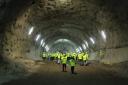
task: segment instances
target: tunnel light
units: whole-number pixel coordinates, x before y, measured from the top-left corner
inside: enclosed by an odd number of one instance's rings
[[[47,44],[45,47],[46,51],[49,51],[49,46]]]
[[[59,39],[55,41],[55,43],[62,42],[70,42],[70,40],[66,39]]]
[[[42,45],[43,48],[45,46],[45,42],[43,42]]]
[[[88,48],[89,46],[87,40],[85,43]]]
[[[93,38],[91,36],[90,41],[93,43],[91,44],[95,44],[95,42]]]
[[[84,44],[82,44],[82,46],[84,49],[85,51],[87,48],[85,44]]]
[[[40,39],[41,35],[39,33],[36,37],[36,41],[38,41]]]
[[[34,30],[34,27],[31,27],[28,33],[28,35],[31,35]]]
[[[44,41],[43,38],[40,43],[40,45],[42,45]]]
[[[79,50],[82,51],[82,48],[80,47],[79,46]]]
[[[106,33],[103,31],[101,31],[101,36],[102,36],[105,41],[106,39]]]
[[[85,39],[84,42],[87,48],[88,46],[89,48],[89,45],[87,41]]]

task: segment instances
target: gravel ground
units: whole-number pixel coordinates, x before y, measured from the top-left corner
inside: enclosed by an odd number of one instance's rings
[[[109,66],[101,64],[94,63],[87,66],[81,66],[77,65],[75,68],[75,70],[76,74],[71,74],[70,71],[70,66],[67,66],[67,72],[62,72],[61,65],[56,64],[52,62],[46,62],[46,64],[41,64],[37,72],[36,72],[31,75],[27,76],[23,78],[12,78],[14,79],[3,83],[2,85],[125,85],[123,84],[128,85],[128,78],[119,76],[117,72],[116,73],[116,68],[114,68],[111,66]]]

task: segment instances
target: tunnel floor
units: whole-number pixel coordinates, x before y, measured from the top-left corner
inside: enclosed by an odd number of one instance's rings
[[[61,69],[61,65],[56,64],[52,62],[44,62],[48,64],[46,64],[40,65],[40,67],[37,72],[31,75],[24,78],[20,78],[18,79],[12,80],[1,85],[124,85],[128,84],[128,78],[121,77],[118,75],[112,70],[111,69],[110,71],[111,67],[101,64],[95,64],[97,63],[90,64],[87,66],[81,66],[77,65],[75,69],[76,74],[71,74],[70,72],[70,68],[71,67],[67,66],[67,72],[62,72]]]

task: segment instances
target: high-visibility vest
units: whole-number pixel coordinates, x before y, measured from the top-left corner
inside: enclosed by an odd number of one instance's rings
[[[87,54],[83,55],[83,60],[87,60],[87,55],[85,55]]]
[[[70,65],[73,66],[75,66],[75,60],[73,59],[70,60]]]
[[[75,53],[73,53],[73,56],[76,61],[77,54]]]
[[[67,57],[64,55],[61,60],[62,62],[62,64],[66,64],[67,62]]]
[[[43,57],[46,57],[46,55],[47,54],[43,53]]]
[[[58,58],[59,60],[61,58],[61,54],[59,52],[57,56]]]
[[[82,59],[83,55],[82,54],[78,54],[78,59]]]

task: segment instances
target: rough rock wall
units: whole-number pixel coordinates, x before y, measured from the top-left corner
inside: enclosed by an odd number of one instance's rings
[[[35,67],[32,65],[35,65],[35,62],[31,60],[29,60],[29,58],[26,54],[30,52],[30,47],[34,46],[33,45],[32,41],[31,43],[31,39],[28,35],[29,28],[32,26],[28,23],[30,21],[28,21],[30,17],[29,14],[31,14],[31,10],[29,9],[27,10],[22,14],[14,20],[12,22],[8,23],[6,27],[6,31],[3,38],[4,40],[2,41],[3,45],[3,49],[2,49],[4,53],[2,53],[2,57],[3,56],[5,61],[9,62],[9,63],[11,67],[11,69],[15,69],[14,70],[19,72],[26,71],[31,71],[31,67]]]
[[[106,53],[105,57],[100,61],[108,64],[112,64],[122,62],[128,61],[128,47],[122,47],[124,48],[111,49],[107,49],[105,55]]]
[[[112,62],[119,61],[120,63],[120,60],[116,58],[114,55],[119,51],[119,53],[118,57],[122,58],[121,61],[123,61],[123,57],[121,56],[122,52],[126,52],[122,54],[127,55],[127,51],[121,51],[125,49],[124,47],[127,47],[128,43],[127,32],[128,34],[127,26],[128,28],[127,21],[127,10],[122,3],[119,7],[118,4],[112,8],[113,4],[106,5],[110,2],[107,0],[102,1],[100,0],[84,0],[86,1],[80,0],[73,0],[71,4],[70,1],[66,4],[60,5],[55,3],[60,3],[55,1],[47,0],[38,0],[32,3],[35,4],[29,8],[32,10],[28,10],[21,14],[14,20],[8,23],[4,38],[4,42],[3,43],[4,47],[3,50],[5,58],[6,58],[13,61],[13,60],[25,57],[26,56],[25,54],[30,51],[30,46],[31,48],[32,44],[28,42],[30,41],[26,35],[28,30],[25,28],[28,28],[30,23],[40,26],[41,29],[45,24],[47,28],[42,29],[44,30],[51,26],[55,26],[59,24],[60,26],[64,23],[68,23],[69,22],[73,24],[74,24],[74,20],[75,21],[77,25],[82,26],[82,28],[77,27],[79,28],[78,29],[82,30],[84,34],[88,34],[84,36],[89,36],[91,35],[96,37],[97,41],[95,50],[106,49],[106,53],[107,53],[103,60],[104,62],[108,60],[107,58],[111,57],[112,58],[116,60]],[[101,37],[102,36],[97,35],[99,30],[106,30],[107,38],[107,42],[104,43]],[[44,24],[37,24],[40,22],[44,22]],[[49,23],[50,20],[54,20],[53,21]],[[122,11],[121,8],[125,8]],[[9,17],[3,17],[7,19]],[[54,21],[58,21],[57,20],[59,21],[55,23]],[[110,53],[113,48],[112,52],[114,53]],[[13,14],[14,13],[10,14],[13,15]],[[15,11],[14,14],[16,13]],[[123,12],[123,17],[122,15]],[[50,25],[53,24],[55,25]],[[124,57],[126,60],[125,56]]]

